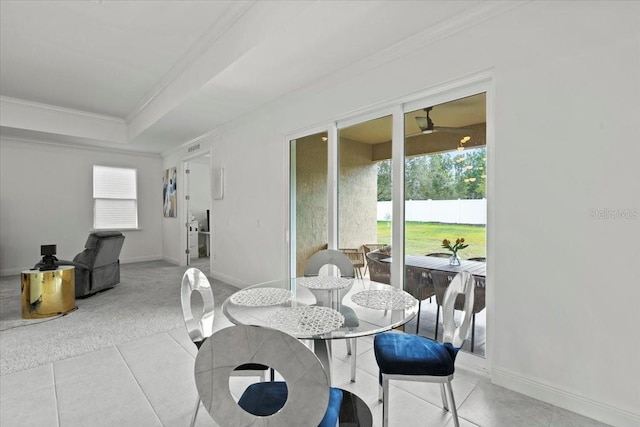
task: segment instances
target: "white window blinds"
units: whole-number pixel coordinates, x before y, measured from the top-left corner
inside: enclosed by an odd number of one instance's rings
[[[94,221],[94,229],[127,229],[138,228],[137,209],[137,169],[100,166],[94,165],[93,172]]]

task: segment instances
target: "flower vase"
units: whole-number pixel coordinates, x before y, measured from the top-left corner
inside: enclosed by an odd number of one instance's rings
[[[459,259],[456,253],[455,253],[449,257],[449,264],[453,266],[459,266],[460,264],[460,257]]]

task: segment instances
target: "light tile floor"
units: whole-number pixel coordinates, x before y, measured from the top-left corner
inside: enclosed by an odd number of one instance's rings
[[[0,425],[4,427],[23,426],[188,426],[197,397],[193,373],[196,350],[183,328],[163,333],[0,377]],[[522,426],[569,426],[592,427],[604,425],[592,420],[494,385],[482,375],[458,368],[453,384],[455,397],[458,406],[461,426],[515,427]],[[392,382],[390,401],[390,426],[454,426],[450,414],[442,410],[439,385],[407,382]],[[349,381],[350,367],[345,345],[339,342],[334,346],[333,385],[358,394],[372,410],[374,426],[381,426],[382,407],[378,400],[377,367],[373,354],[371,337],[358,340],[358,367],[356,384]],[[196,426],[216,426],[208,414],[201,405]],[[252,379],[243,377],[230,379],[231,392],[237,393]],[[230,325],[222,315],[216,318],[216,329]]]

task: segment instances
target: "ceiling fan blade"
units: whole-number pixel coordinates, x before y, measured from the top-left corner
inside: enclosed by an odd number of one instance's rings
[[[434,126],[434,130],[445,132],[463,134],[471,134],[473,130],[463,128],[449,127],[438,126]]]

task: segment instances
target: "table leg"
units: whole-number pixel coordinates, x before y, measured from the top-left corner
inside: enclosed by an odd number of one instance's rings
[[[331,340],[314,339],[314,351],[316,355],[322,363],[324,368],[327,373],[329,378],[330,384],[332,380],[331,373]]]

